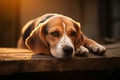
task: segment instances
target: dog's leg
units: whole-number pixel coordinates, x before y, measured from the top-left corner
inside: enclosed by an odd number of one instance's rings
[[[86,37],[84,40],[84,46],[90,50],[92,52],[99,55],[103,55],[105,53],[106,49],[106,48],[93,40]]]

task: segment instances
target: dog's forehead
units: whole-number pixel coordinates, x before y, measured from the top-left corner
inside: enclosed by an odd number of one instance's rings
[[[65,17],[57,16],[59,17],[55,17],[49,20],[48,23],[49,28],[56,28],[54,27],[64,29],[66,28],[70,29],[73,28],[71,29],[75,28],[72,26],[74,26],[73,21]]]

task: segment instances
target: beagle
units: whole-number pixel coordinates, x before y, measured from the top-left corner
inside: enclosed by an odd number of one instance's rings
[[[77,22],[69,17],[59,14],[46,14],[42,16],[32,20],[27,23],[23,28],[21,32],[21,35],[19,39],[17,47],[20,48],[27,48],[31,50],[35,53],[38,54],[42,54],[51,55],[57,58],[72,58],[77,54],[79,55],[84,54],[84,55],[90,51],[99,55],[103,55],[103,54],[106,50],[107,49],[103,46],[99,44],[93,40],[86,37],[81,30],[81,26],[79,22]]]

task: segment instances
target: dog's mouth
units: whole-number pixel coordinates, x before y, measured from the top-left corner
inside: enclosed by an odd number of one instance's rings
[[[52,56],[58,59],[69,60],[67,59],[72,59],[74,57],[71,53],[71,55],[66,55],[65,53],[61,56],[56,56],[52,54]]]

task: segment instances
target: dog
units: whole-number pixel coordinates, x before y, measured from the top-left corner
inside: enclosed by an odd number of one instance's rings
[[[17,47],[20,48],[27,48],[31,50],[36,54],[40,54],[51,55],[55,57],[56,58],[61,58],[59,59],[66,58],[72,58],[77,54],[86,54],[90,51],[99,55],[103,55],[105,53],[106,49],[106,48],[95,41],[85,36],[81,29],[81,26],[79,22],[77,22],[71,18],[63,15],[62,14],[58,14],[50,13],[51,14],[46,14],[42,16],[35,19],[31,20],[22,28],[21,35],[18,41]]]

